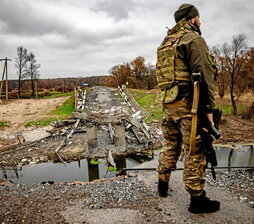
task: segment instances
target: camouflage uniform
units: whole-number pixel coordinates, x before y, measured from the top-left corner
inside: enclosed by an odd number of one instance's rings
[[[196,146],[196,153],[191,156],[188,155],[189,149],[191,125],[191,109],[193,89],[193,85],[191,81],[191,73],[196,72],[201,72],[202,76],[202,82],[200,85],[200,101],[199,108],[208,104],[210,108],[214,108],[214,86],[215,64],[208,52],[207,46],[204,40],[200,35],[200,31],[192,24],[183,19],[170,31],[158,49],[157,74],[158,84],[161,90],[161,99],[164,113],[165,113],[162,124],[162,129],[165,140],[165,144],[160,154],[158,170],[160,180],[165,182],[169,181],[171,171],[175,170],[177,161],[182,151],[185,153],[185,166],[183,180],[184,178],[185,188],[191,196],[198,196],[202,194],[205,182],[203,178],[206,164],[199,133],[200,129],[199,124],[197,129]]]

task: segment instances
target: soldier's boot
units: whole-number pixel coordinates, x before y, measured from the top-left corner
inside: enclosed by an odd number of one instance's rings
[[[160,197],[167,197],[168,193],[168,185],[169,187],[168,182],[166,182],[159,180],[158,185],[158,193]]]
[[[197,214],[202,213],[212,213],[218,211],[220,208],[220,203],[219,201],[215,201],[211,200],[210,199],[206,197],[206,193],[207,192],[203,191],[202,195],[198,196],[191,196],[191,200],[190,205],[188,209],[189,212]]]

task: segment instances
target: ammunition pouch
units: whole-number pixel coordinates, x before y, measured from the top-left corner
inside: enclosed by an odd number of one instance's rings
[[[167,83],[169,84],[162,86],[158,86],[162,89],[161,90],[159,97],[159,101],[163,103],[170,103],[176,100],[176,99],[178,95],[179,89],[177,85],[178,84],[171,82],[173,83]]]
[[[166,81],[168,82],[163,82],[158,84],[159,89],[162,91],[170,89],[173,85],[174,85],[176,84],[172,81],[170,82]]]

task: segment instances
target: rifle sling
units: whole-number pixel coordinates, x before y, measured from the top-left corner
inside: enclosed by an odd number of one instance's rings
[[[200,90],[199,89],[199,83],[200,82],[196,81],[192,84],[194,85],[193,100],[191,112],[192,117],[192,121],[190,137],[190,144],[189,155],[191,155],[195,154],[196,144],[196,140],[197,126],[197,122],[198,118],[197,117],[197,113],[199,101]]]

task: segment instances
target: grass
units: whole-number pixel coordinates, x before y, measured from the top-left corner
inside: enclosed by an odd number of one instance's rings
[[[72,97],[66,101],[63,105],[57,107],[54,111],[50,112],[51,115],[56,115],[61,118],[64,119],[70,116],[74,110],[75,109],[74,106],[74,97]]]
[[[5,121],[0,121],[0,128],[9,127],[10,125],[10,123]]]
[[[161,103],[157,101],[157,91],[151,91],[141,90],[131,89],[130,91],[133,96],[138,103],[149,113],[149,117],[146,120],[146,122],[150,123],[150,122],[162,120],[163,114]]]
[[[139,99],[142,98],[147,95],[147,91],[143,90],[135,89],[129,89],[131,93],[135,99]]]
[[[63,92],[55,91],[51,91],[49,92],[38,92],[38,97],[41,98],[47,99],[49,98],[53,98],[67,96],[73,96],[74,94],[74,92],[73,91],[64,93]]]
[[[54,121],[58,121],[63,120],[67,118],[71,115],[75,108],[74,107],[74,97],[72,97],[66,101],[63,105],[59,106],[54,110],[49,113],[50,117],[46,118],[44,118],[29,122],[24,125],[26,127],[34,126],[38,127],[41,126],[45,126],[50,125],[50,123]]]
[[[24,126],[27,128],[31,126],[41,127],[50,125],[51,123],[51,122],[59,120],[55,117],[51,117],[49,118],[43,118],[38,120],[27,122]]]
[[[91,165],[97,165],[101,163],[100,161],[92,159],[90,162]]]
[[[216,104],[216,107],[222,109],[223,116],[224,115],[231,115],[233,114],[233,110],[231,105],[223,104]],[[240,114],[246,112],[246,111],[248,108],[248,106],[242,104],[238,104],[240,105],[237,105],[237,113]]]
[[[150,123],[154,121],[161,121],[163,116],[163,113],[161,103],[157,101],[156,97],[157,95],[157,91],[159,90],[145,90],[129,89],[131,93],[137,102],[150,114],[146,121],[146,122]],[[229,99],[225,99],[221,100],[222,99],[216,99],[216,107],[222,109],[223,113],[223,115],[232,115],[233,110],[232,109],[231,103]],[[237,102],[237,103],[238,114],[245,113],[248,108],[249,103],[248,105],[246,102],[246,98],[244,101]]]

